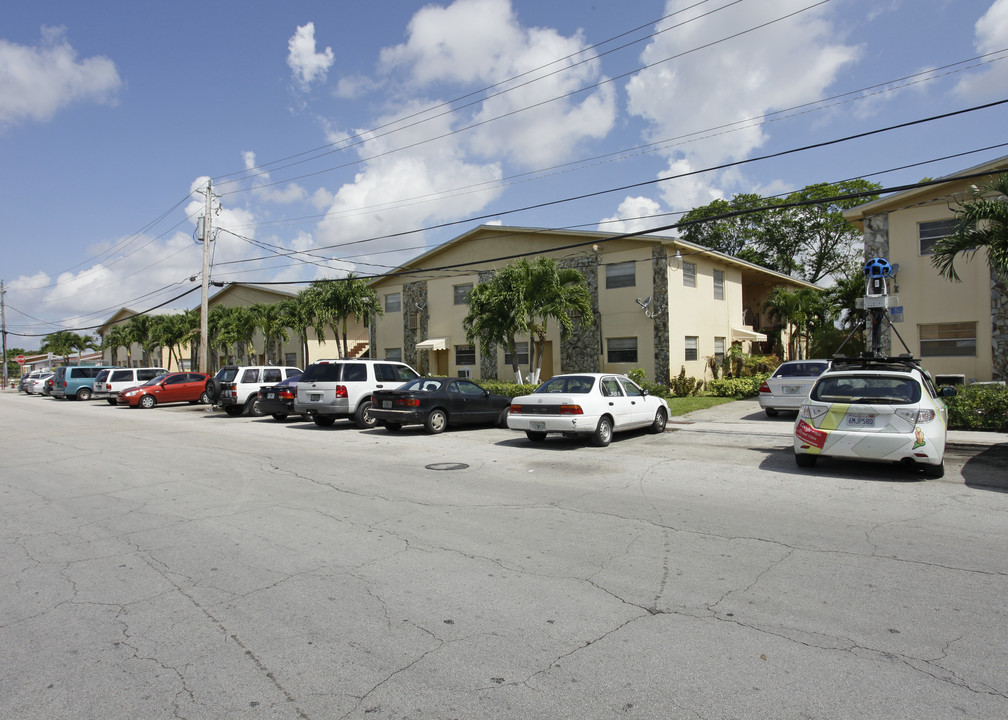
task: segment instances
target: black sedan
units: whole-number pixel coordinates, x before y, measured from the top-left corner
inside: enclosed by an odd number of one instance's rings
[[[440,433],[450,425],[455,426],[465,424],[495,424],[505,428],[511,399],[491,393],[470,380],[450,377],[422,377],[411,381],[393,390],[382,390],[372,393],[370,415],[390,431],[399,431],[404,425],[422,424],[428,433]]]
[[[262,414],[270,414],[278,423],[286,420],[289,415],[294,414],[293,405],[296,388],[300,375],[286,379],[274,385],[262,386],[258,392],[257,399],[258,410]]]

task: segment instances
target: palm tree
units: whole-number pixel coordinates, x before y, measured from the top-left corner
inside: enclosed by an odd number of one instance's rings
[[[79,335],[71,333],[72,337],[72,349],[78,351],[78,360],[80,360],[83,351],[87,349],[96,350],[101,349],[100,343],[99,345],[92,336],[86,334],[84,335]]]
[[[789,333],[789,339],[786,360],[800,359],[803,347],[807,347],[809,338],[815,328],[830,316],[822,294],[810,288],[791,290],[781,286],[771,290],[763,307],[772,320],[781,324]]]
[[[190,338],[191,328],[191,321],[189,315],[192,311],[181,313],[159,315],[154,317],[151,328],[151,334],[158,345],[169,350],[169,365],[173,359],[178,369],[182,369],[182,345]]]
[[[303,362],[302,367],[306,368],[310,364],[308,346],[308,331],[312,326],[314,319],[314,312],[311,305],[312,297],[310,286],[299,292],[296,297],[283,300],[280,304],[284,325],[296,332],[301,346]]]
[[[281,345],[289,339],[285,317],[280,303],[267,304],[263,303],[252,304],[248,309],[255,327],[263,334],[263,354],[266,364],[281,363]]]
[[[44,337],[40,347],[41,351],[62,357],[64,365],[69,363],[69,356],[74,349],[75,334],[69,331],[63,330],[50,334]]]
[[[958,221],[956,232],[939,240],[934,246],[931,261],[941,276],[957,282],[962,282],[954,267],[954,259],[961,254],[970,260],[981,247],[986,248],[992,272],[1008,278],[1008,174],[1002,174],[981,187],[971,186],[973,200],[962,203],[953,210]]]
[[[467,316],[462,320],[468,343],[475,344],[478,340],[482,354],[489,355],[496,352],[497,344],[503,345],[510,354],[512,367],[517,382],[521,383],[521,373],[518,363],[515,337],[522,325],[516,288],[511,285],[510,279],[503,271],[495,274],[485,281],[475,285],[469,295]]]
[[[324,342],[324,328],[327,324],[332,330],[337,343],[337,351],[341,357],[346,357],[349,351],[347,332],[349,319],[352,315],[361,322],[371,317],[383,315],[384,311],[376,293],[363,278],[351,273],[344,278],[336,280],[316,281],[311,284],[310,304],[314,309],[314,327],[320,342]]]
[[[151,333],[152,319],[149,315],[139,314],[133,316],[127,321],[125,325],[127,336],[130,342],[130,348],[135,344],[140,346],[143,353],[141,363],[145,366],[150,366],[149,356],[156,344],[151,338]]]
[[[103,337],[102,340],[103,349],[111,349],[110,362],[114,365],[118,365],[118,351],[120,347],[126,347],[128,354],[129,348],[129,343],[126,337],[125,328],[118,324],[111,327]]]

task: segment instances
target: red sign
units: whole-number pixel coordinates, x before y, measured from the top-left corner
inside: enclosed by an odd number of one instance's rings
[[[16,362],[20,365],[24,364],[25,360],[26,360],[25,356],[21,355],[17,355],[15,358]]]
[[[802,419],[796,429],[796,434],[799,439],[812,446],[822,449],[825,443],[827,433],[811,426]]]

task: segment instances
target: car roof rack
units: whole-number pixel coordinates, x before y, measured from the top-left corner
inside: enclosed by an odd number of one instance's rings
[[[830,369],[888,369],[892,370],[907,369],[922,370],[919,359],[908,353],[895,356],[877,356],[871,353],[864,353],[859,356],[834,356],[831,360]]]

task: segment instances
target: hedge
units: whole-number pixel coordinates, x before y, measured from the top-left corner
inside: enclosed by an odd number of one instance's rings
[[[956,396],[945,398],[949,413],[948,429],[1002,432],[1008,432],[1008,385],[999,385],[971,384],[956,387]]]

